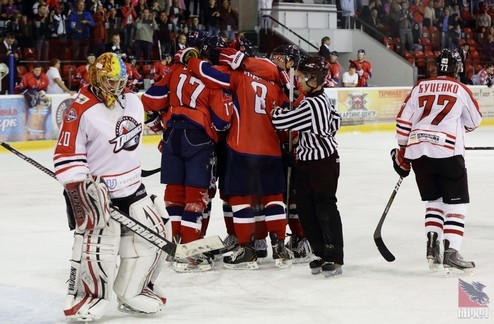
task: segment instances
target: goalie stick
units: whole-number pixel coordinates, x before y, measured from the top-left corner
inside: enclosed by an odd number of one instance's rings
[[[213,236],[201,239],[185,244],[176,244],[163,237],[158,233],[150,229],[126,213],[111,205],[112,210],[117,211],[117,213],[111,213],[111,218],[128,228],[131,231],[145,239],[147,241],[164,251],[168,254],[180,258],[184,258],[201,253],[224,248],[224,245],[219,236]],[[54,179],[56,179],[54,172],[39,163],[33,159],[25,155],[8,144],[0,140],[0,145],[19,157],[37,168]]]
[[[391,206],[398,191],[403,180],[403,177],[400,177],[394,188],[394,189],[389,199],[381,217],[377,226],[374,233],[373,237],[376,245],[379,251],[386,261],[393,262],[395,259],[394,255],[392,254],[386,246],[382,238],[382,227],[385,219]]]
[[[465,150],[494,150],[494,147],[465,147]]]

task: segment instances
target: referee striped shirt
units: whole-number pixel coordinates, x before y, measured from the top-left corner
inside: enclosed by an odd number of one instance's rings
[[[279,130],[299,131],[299,138],[296,151],[298,159],[303,161],[318,160],[327,158],[337,150],[337,144],[334,137],[341,125],[341,118],[337,110],[330,102],[329,98],[325,93],[323,89],[306,96],[297,108],[293,110],[278,108],[273,111],[272,120],[274,127]]]

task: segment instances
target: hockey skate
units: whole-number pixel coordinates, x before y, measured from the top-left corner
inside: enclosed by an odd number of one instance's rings
[[[195,272],[201,272],[208,271],[212,269],[214,265],[213,259],[209,256],[201,253],[187,258],[173,258],[170,263],[170,267],[175,271],[180,273]]]
[[[118,310],[122,312],[131,314],[136,315],[149,316],[154,315],[162,311],[164,307],[166,302],[166,298],[160,296],[147,286],[138,296],[125,300],[118,298]]]
[[[428,261],[429,265],[429,269],[433,271],[438,271],[439,267],[442,263],[440,249],[440,241],[436,238],[438,238],[438,234],[434,232],[428,232],[427,234],[427,238],[426,257]]]
[[[267,256],[267,244],[266,239],[256,239],[254,243],[254,246],[256,254],[258,258],[266,258]]]
[[[238,241],[236,236],[234,235],[228,235],[223,241],[225,248],[223,249],[223,253],[225,253],[234,250],[238,245]]]
[[[223,258],[224,267],[228,269],[241,270],[254,270],[259,268],[257,261],[257,257],[256,252],[252,244],[244,244],[239,246],[236,250],[234,250],[232,254],[228,255]]]
[[[314,275],[316,275],[322,272],[322,264],[324,263],[322,259],[318,257],[317,258],[309,262],[309,268],[311,269],[311,273]]]
[[[458,251],[454,249],[449,247],[450,244],[448,240],[444,240],[444,247],[445,249],[444,253],[443,264],[445,271],[445,276],[449,277],[457,275],[472,275],[476,264],[472,261],[465,261]]]
[[[343,273],[342,269],[342,265],[332,262],[324,262],[321,267],[322,273],[323,273],[325,277],[329,278],[330,277],[334,277],[342,274]]]
[[[292,234],[289,240],[285,246],[288,249],[293,252],[294,256],[293,263],[305,263],[310,261],[314,257],[313,254],[312,249],[307,239],[302,237],[298,237]]]
[[[292,251],[288,250],[284,245],[284,240],[279,240],[276,233],[270,233],[271,244],[273,253],[272,256],[275,261],[275,266],[279,268],[286,268],[292,265],[294,256]]]

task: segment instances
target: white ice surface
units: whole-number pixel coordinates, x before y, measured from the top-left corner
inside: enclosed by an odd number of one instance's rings
[[[345,249],[344,275],[331,279],[311,275],[307,264],[297,264],[288,269],[276,269],[271,258],[264,259],[258,271],[240,271],[224,270],[220,261],[210,273],[178,274],[166,267],[159,277],[158,284],[166,293],[168,300],[165,310],[156,317],[138,318],[116,311],[115,295],[102,323],[216,323],[282,324],[293,323],[453,323],[460,322],[485,323],[493,320],[458,320],[458,279],[444,277],[442,272],[430,273],[425,259],[424,204],[420,200],[413,175],[405,179],[384,224],[383,239],[397,260],[390,264],[382,258],[374,244],[372,234],[398,178],[392,168],[388,152],[395,146],[394,133],[350,133],[338,135],[341,169],[338,196],[344,229]],[[61,187],[55,180],[10,153],[0,153],[0,323],[65,323],[62,311],[71,254],[72,234],[67,227]],[[466,220],[466,232],[461,251],[465,258],[476,261],[476,275],[464,279],[483,283],[487,294],[494,299],[494,151],[468,151],[466,155],[471,199]],[[483,127],[466,136],[467,146],[494,146],[494,128]],[[213,214],[208,233],[225,236],[220,200],[213,200]],[[159,154],[154,145],[145,145],[142,168],[153,169],[159,165]],[[24,151],[24,153],[51,169],[52,151]],[[148,192],[161,196],[163,191],[158,174],[144,179]]]

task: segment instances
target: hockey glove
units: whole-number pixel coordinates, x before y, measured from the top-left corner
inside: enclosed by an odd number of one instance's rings
[[[410,169],[411,163],[407,160],[406,160],[404,156],[405,154],[405,147],[401,147],[399,148],[395,148],[391,150],[390,154],[393,162],[393,166],[396,172],[402,177],[407,177],[410,173]]]
[[[160,134],[162,133],[164,128],[163,127],[161,123],[161,121],[160,114],[156,111],[148,111],[150,112],[146,112],[145,119],[145,123],[149,128],[152,131],[156,134]]]
[[[65,184],[65,187],[72,209],[74,215],[77,228],[81,231],[105,228],[110,218],[110,200],[107,187],[103,180],[99,177],[89,177],[82,181],[74,182]]]
[[[246,56],[245,54],[232,48],[222,48],[220,51],[219,60],[220,65],[230,66],[231,70],[235,70],[242,66],[242,63]]]
[[[174,57],[174,62],[177,63],[179,62],[185,65],[187,65],[188,62],[190,58],[197,58],[199,57],[199,53],[196,49],[192,47],[188,47],[177,52]]]

